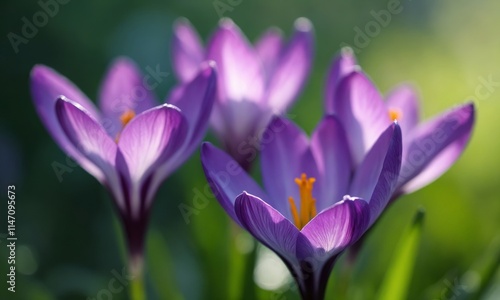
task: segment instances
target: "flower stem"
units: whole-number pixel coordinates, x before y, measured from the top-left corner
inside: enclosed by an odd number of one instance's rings
[[[138,276],[140,277],[133,278],[130,285],[130,295],[132,300],[144,300],[146,299],[145,294],[144,283],[143,276]]]
[[[143,261],[142,257],[135,257],[130,259],[129,263],[130,285],[130,300],[145,300],[146,296],[144,284]]]

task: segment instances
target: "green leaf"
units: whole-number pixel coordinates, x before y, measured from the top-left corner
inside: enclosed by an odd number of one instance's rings
[[[147,252],[148,267],[151,275],[151,278],[158,293],[161,299],[183,300],[183,296],[178,289],[176,282],[175,274],[173,274],[173,264],[166,244],[161,233],[157,230],[151,227],[149,234]]]
[[[423,222],[425,213],[423,209],[419,209],[416,214],[412,223],[403,235],[395,249],[394,259],[389,267],[378,294],[378,300],[397,300],[406,299],[415,263],[422,232]]]

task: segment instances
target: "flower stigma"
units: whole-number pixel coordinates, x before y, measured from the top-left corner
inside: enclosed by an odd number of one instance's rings
[[[402,116],[402,112],[398,109],[394,109],[390,108],[388,113],[391,120],[392,121],[401,120]]]
[[[297,228],[300,230],[313,218],[317,215],[316,206],[316,199],[314,199],[312,195],[313,185],[316,180],[315,178],[311,177],[308,178],[306,174],[302,173],[300,178],[295,178],[295,183],[299,186],[300,202],[300,213],[298,209],[292,196],[288,198],[292,214],[293,220]]]

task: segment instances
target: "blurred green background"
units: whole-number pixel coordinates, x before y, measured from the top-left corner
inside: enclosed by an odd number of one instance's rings
[[[500,235],[500,165],[498,129],[500,106],[500,38],[498,34],[500,3],[494,0],[447,0],[401,1],[402,12],[396,14],[362,45],[356,43],[356,27],[366,34],[365,26],[376,19],[371,12],[386,10],[390,0],[336,1],[263,0],[181,1],[84,1],[70,0],[31,38],[15,52],[7,37],[9,31],[21,35],[24,17],[30,20],[42,7],[35,1],[6,1],[0,3],[2,32],[1,61],[2,108],[0,112],[0,186],[5,196],[7,184],[15,184],[17,192],[17,291],[15,295],[6,291],[6,276],[1,279],[0,299],[99,299],[99,294],[124,267],[122,240],[111,202],[101,185],[81,168],[75,168],[49,136],[35,113],[29,90],[29,73],[34,64],[42,63],[52,67],[72,80],[91,98],[95,99],[103,75],[110,61],[116,56],[125,55],[136,61],[144,71],[147,66],[171,72],[170,47],[172,24],[179,16],[187,17],[206,40],[220,19],[213,3],[224,3],[232,9],[223,14],[233,19],[253,41],[269,26],[279,26],[289,35],[295,18],[305,16],[313,22],[316,34],[316,51],[313,74],[299,100],[290,112],[296,122],[310,133],[322,115],[322,98],[325,74],[334,55],[344,43],[354,46],[361,65],[384,94],[401,81],[413,82],[421,91],[422,113],[426,118],[467,100],[475,101],[477,111],[477,121],[472,140],[464,154],[448,173],[431,185],[398,201],[380,221],[371,233],[352,273],[347,276],[345,260],[340,259],[330,279],[329,298],[370,299],[378,289],[394,254],[394,248],[418,207],[424,206],[428,214],[407,299],[461,299],[481,285],[481,264],[490,265],[500,252],[489,251],[491,243]],[[153,209],[148,244],[147,288],[150,299],[253,299],[296,299],[295,288],[279,273],[280,267],[257,269],[257,287],[251,282],[241,284],[242,255],[232,253],[253,248],[252,240],[237,231],[214,199],[207,196],[208,201],[186,222],[178,208],[181,203],[193,206],[194,190],[204,190],[206,185],[197,151],[191,159],[163,184]],[[497,271],[481,299],[500,299],[500,276]],[[5,236],[0,235],[0,273],[7,273],[7,254]],[[154,91],[162,100],[176,80],[172,74]],[[2,196],[0,234],[6,233],[6,197]],[[53,169],[54,161],[71,169],[59,180]],[[112,294],[113,299],[128,299],[125,286],[123,291]],[[260,251],[262,261],[275,260],[268,253]],[[264,289],[279,289],[275,293]]]

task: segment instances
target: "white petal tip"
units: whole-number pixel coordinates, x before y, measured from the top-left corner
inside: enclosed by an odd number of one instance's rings
[[[160,109],[164,108],[167,109],[171,109],[175,110],[179,112],[181,112],[181,109],[174,105],[166,103],[162,104],[159,108]]]
[[[191,24],[189,20],[187,18],[183,17],[181,17],[177,18],[174,22],[174,27],[180,26],[189,25]]]
[[[234,27],[234,22],[229,18],[225,17],[221,19],[220,18],[219,25],[222,28],[229,29],[233,27]]]
[[[354,56],[354,52],[352,48],[348,46],[344,46],[346,47],[342,47],[340,51],[341,56]]]
[[[361,66],[357,65],[353,66],[353,67],[352,71],[355,72],[362,72],[362,70]]]
[[[351,200],[351,201],[355,199],[356,198],[351,197],[351,196],[346,194],[345,196],[344,194],[342,201],[344,201]]]
[[[311,21],[308,19],[304,17],[300,17],[295,21],[294,26],[298,31],[307,32],[311,31],[313,27]]]
[[[283,32],[279,27],[273,26],[269,28],[267,32],[270,33],[281,36],[283,35]]]

